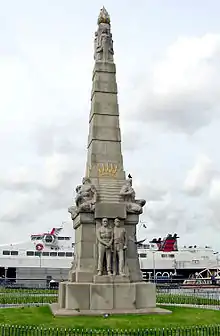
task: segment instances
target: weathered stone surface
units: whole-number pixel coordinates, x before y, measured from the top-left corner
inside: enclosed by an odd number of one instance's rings
[[[136,284],[134,283],[116,283],[114,286],[114,308],[117,309],[124,310],[122,309],[127,309],[131,310],[136,309]]]
[[[89,120],[89,130],[87,154],[86,173],[82,185],[76,187],[76,207],[69,208],[73,221],[73,226],[75,230],[75,255],[69,275],[69,281],[60,284],[58,305],[52,305],[52,311],[57,315],[94,315],[106,312],[121,314],[126,313],[156,313],[160,311],[156,309],[156,301],[155,284],[143,283],[137,250],[136,228],[145,200],[136,200],[131,178],[126,181],[123,163],[123,158],[121,148],[121,135],[117,94],[116,69],[113,60],[113,45],[110,27],[110,17],[103,7],[98,20],[99,26],[95,36],[94,46],[95,48],[94,57],[96,61],[94,66],[91,99],[91,108]]]
[[[97,266],[98,275],[103,275],[104,269],[104,257],[106,261],[106,271],[107,275],[111,275],[111,262],[112,252],[113,234],[113,230],[109,223],[108,219],[105,216],[102,220],[101,225],[100,227],[96,229],[96,233],[98,246],[98,268]]]
[[[65,288],[65,309],[72,309],[72,310],[76,309],[81,310],[81,309],[86,310],[90,309],[90,285],[87,283],[76,283],[66,282],[62,284]]]
[[[91,302],[90,307],[91,310],[100,310],[113,309],[114,305],[113,298],[113,292],[114,288],[112,284],[104,283],[106,284],[97,283],[93,283],[95,284],[91,284],[90,289],[90,298]]]
[[[136,225],[138,224],[139,220],[139,216],[136,214],[128,214],[125,220],[125,227],[127,232],[128,242],[128,246],[126,252],[127,263],[129,272],[129,275],[131,282],[136,282],[141,281],[143,280],[141,271],[140,269],[140,265],[138,255],[137,246],[136,241],[137,243],[136,232]]]
[[[112,218],[119,217],[123,219],[127,218],[126,217],[126,209],[124,205],[121,205],[117,203],[108,203],[107,202],[98,204],[95,210],[95,218],[100,218],[104,217],[104,215],[108,218]]]
[[[96,202],[97,198],[97,191],[95,187],[91,182],[91,181],[88,177],[84,177],[82,183],[83,184],[76,187],[76,191],[75,204],[68,208],[68,212],[71,214],[71,218],[74,220],[78,213],[83,212],[94,212]]]
[[[60,309],[65,309],[66,305],[65,303],[66,297],[66,287],[65,282],[61,282],[59,285],[58,300],[58,302]]]
[[[75,254],[74,259],[74,267],[70,270],[69,277],[69,281],[83,282],[87,282],[92,281],[94,273],[96,269],[96,226],[94,216],[94,214],[90,213],[79,213],[72,223],[75,229],[75,245],[74,250]]]
[[[156,307],[156,288],[154,284],[152,283],[147,283],[141,282],[136,284],[136,308],[139,309],[143,309],[147,307],[153,308]]]
[[[128,313],[138,313],[142,310],[149,313],[155,313],[156,311],[152,310],[156,307],[155,294],[155,288],[154,284],[146,283],[120,283],[114,282],[98,283],[100,282],[92,283],[76,283],[64,282],[60,284],[60,294],[62,290],[63,295],[59,296],[58,308],[53,306],[55,310],[60,309],[71,310],[74,316],[76,310],[84,310],[86,314],[95,314],[95,311],[101,311],[103,312],[112,310],[112,314],[115,310],[118,314],[122,314],[126,311]],[[168,311],[161,310],[160,313],[168,313]],[[108,281],[105,275],[104,277],[106,281]]]
[[[128,276],[114,275],[110,276],[106,275],[98,276],[100,275],[94,275],[93,280],[94,283],[107,283],[129,283],[130,281],[129,277]]]
[[[143,211],[143,209],[142,209],[146,202],[145,200],[136,200],[135,196],[135,192],[133,188],[132,187],[132,178],[128,178],[125,182],[120,191],[120,195],[123,201],[125,202],[127,211],[129,213],[137,214],[141,214]]]
[[[110,19],[109,15],[104,7],[100,10],[100,14],[98,20],[98,29],[95,34],[94,47],[94,59],[97,61],[109,62],[113,62],[113,54],[114,56],[113,43],[112,36],[110,28]]]
[[[123,276],[127,275],[126,272],[127,271],[126,264],[127,260],[126,256],[127,244],[127,234],[126,230],[120,220],[121,219],[117,217],[114,221],[113,240],[113,274],[116,275]]]
[[[101,276],[96,274],[95,276],[94,274],[93,281],[95,283],[100,283],[104,284],[102,283],[106,284],[113,283],[113,276],[109,275],[101,275]]]
[[[104,314],[121,315],[133,314],[144,315],[148,314],[149,315],[156,315],[158,314],[163,315],[170,314],[173,312],[166,309],[159,308],[155,307],[154,308],[134,309],[133,310],[125,309],[121,310],[117,309],[96,310],[74,310],[60,309],[59,305],[55,303],[50,305],[50,307],[51,311],[54,316],[103,316]]]

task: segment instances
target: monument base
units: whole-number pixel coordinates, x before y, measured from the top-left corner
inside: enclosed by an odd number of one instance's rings
[[[112,282],[102,283],[97,281],[96,283],[85,283],[63,282],[60,283],[58,302],[59,303],[51,305],[51,309],[54,315],[98,315],[107,313],[116,314],[137,314],[168,313],[168,311],[156,307],[156,288],[154,284],[142,282],[135,283],[121,282]]]
[[[123,309],[95,310],[75,310],[69,309],[71,310],[65,309],[60,309],[59,305],[58,303],[54,303],[50,305],[50,307],[51,311],[54,316],[93,316],[114,315],[128,315],[132,314],[145,315],[150,314],[148,315],[157,314],[170,314],[173,312],[166,309],[158,308],[157,307],[153,308],[137,309],[130,310],[126,309],[121,310]]]

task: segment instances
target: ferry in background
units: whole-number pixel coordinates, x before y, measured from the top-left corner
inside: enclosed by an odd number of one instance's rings
[[[32,234],[27,242],[4,245],[0,245],[0,278],[3,284],[9,284],[19,286],[39,286],[46,287],[52,280],[59,281],[68,279],[68,272],[71,266],[71,263],[74,257],[74,238],[68,235],[62,234],[65,230],[61,227],[57,228],[53,228],[51,231],[37,234]],[[138,250],[140,265],[143,275],[144,280],[161,282],[170,281],[174,282],[178,281],[182,282],[193,274],[198,273],[207,268],[218,268],[218,255],[212,248],[208,247],[190,246],[178,247],[178,234],[173,235],[169,234],[164,238],[155,238],[148,242],[144,240],[136,242]]]

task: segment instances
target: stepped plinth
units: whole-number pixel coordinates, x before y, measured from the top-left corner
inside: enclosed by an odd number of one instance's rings
[[[137,250],[136,227],[139,221],[139,217],[145,204],[145,200],[136,200],[131,178],[126,179],[123,164],[123,158],[121,148],[121,137],[117,94],[116,71],[113,57],[114,53],[110,22],[110,17],[103,6],[98,19],[98,28],[95,34],[95,49],[94,54],[95,62],[92,79],[91,108],[89,119],[89,131],[87,153],[86,173],[81,185],[76,187],[75,204],[69,208],[75,231],[75,255],[69,274],[68,281],[60,283],[59,292],[59,299],[57,304],[52,305],[52,310],[55,315],[69,315],[110,313],[157,313],[163,311],[156,308],[156,292],[154,283],[144,283],[140,268]]]

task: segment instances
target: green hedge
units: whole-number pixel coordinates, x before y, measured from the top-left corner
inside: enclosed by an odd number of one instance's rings
[[[8,288],[0,287],[0,294],[3,293],[23,293],[40,294],[57,294],[58,292],[58,290],[56,289],[35,289],[29,288],[31,289],[12,288]]]
[[[0,295],[0,304],[20,304],[39,303],[52,303],[57,302],[58,298],[58,296],[56,295],[29,295],[31,296],[25,295]]]
[[[20,304],[25,303],[23,304],[34,303],[52,303],[57,302],[58,298],[58,291],[52,290],[54,291],[50,292],[34,291],[36,290],[27,292],[26,290],[17,290],[9,292],[0,293],[0,304]],[[163,303],[164,304],[183,304],[206,305],[213,305],[220,306],[220,300],[217,299],[211,296],[208,298],[202,298],[195,295],[187,295],[169,294],[157,293],[157,304]]]

